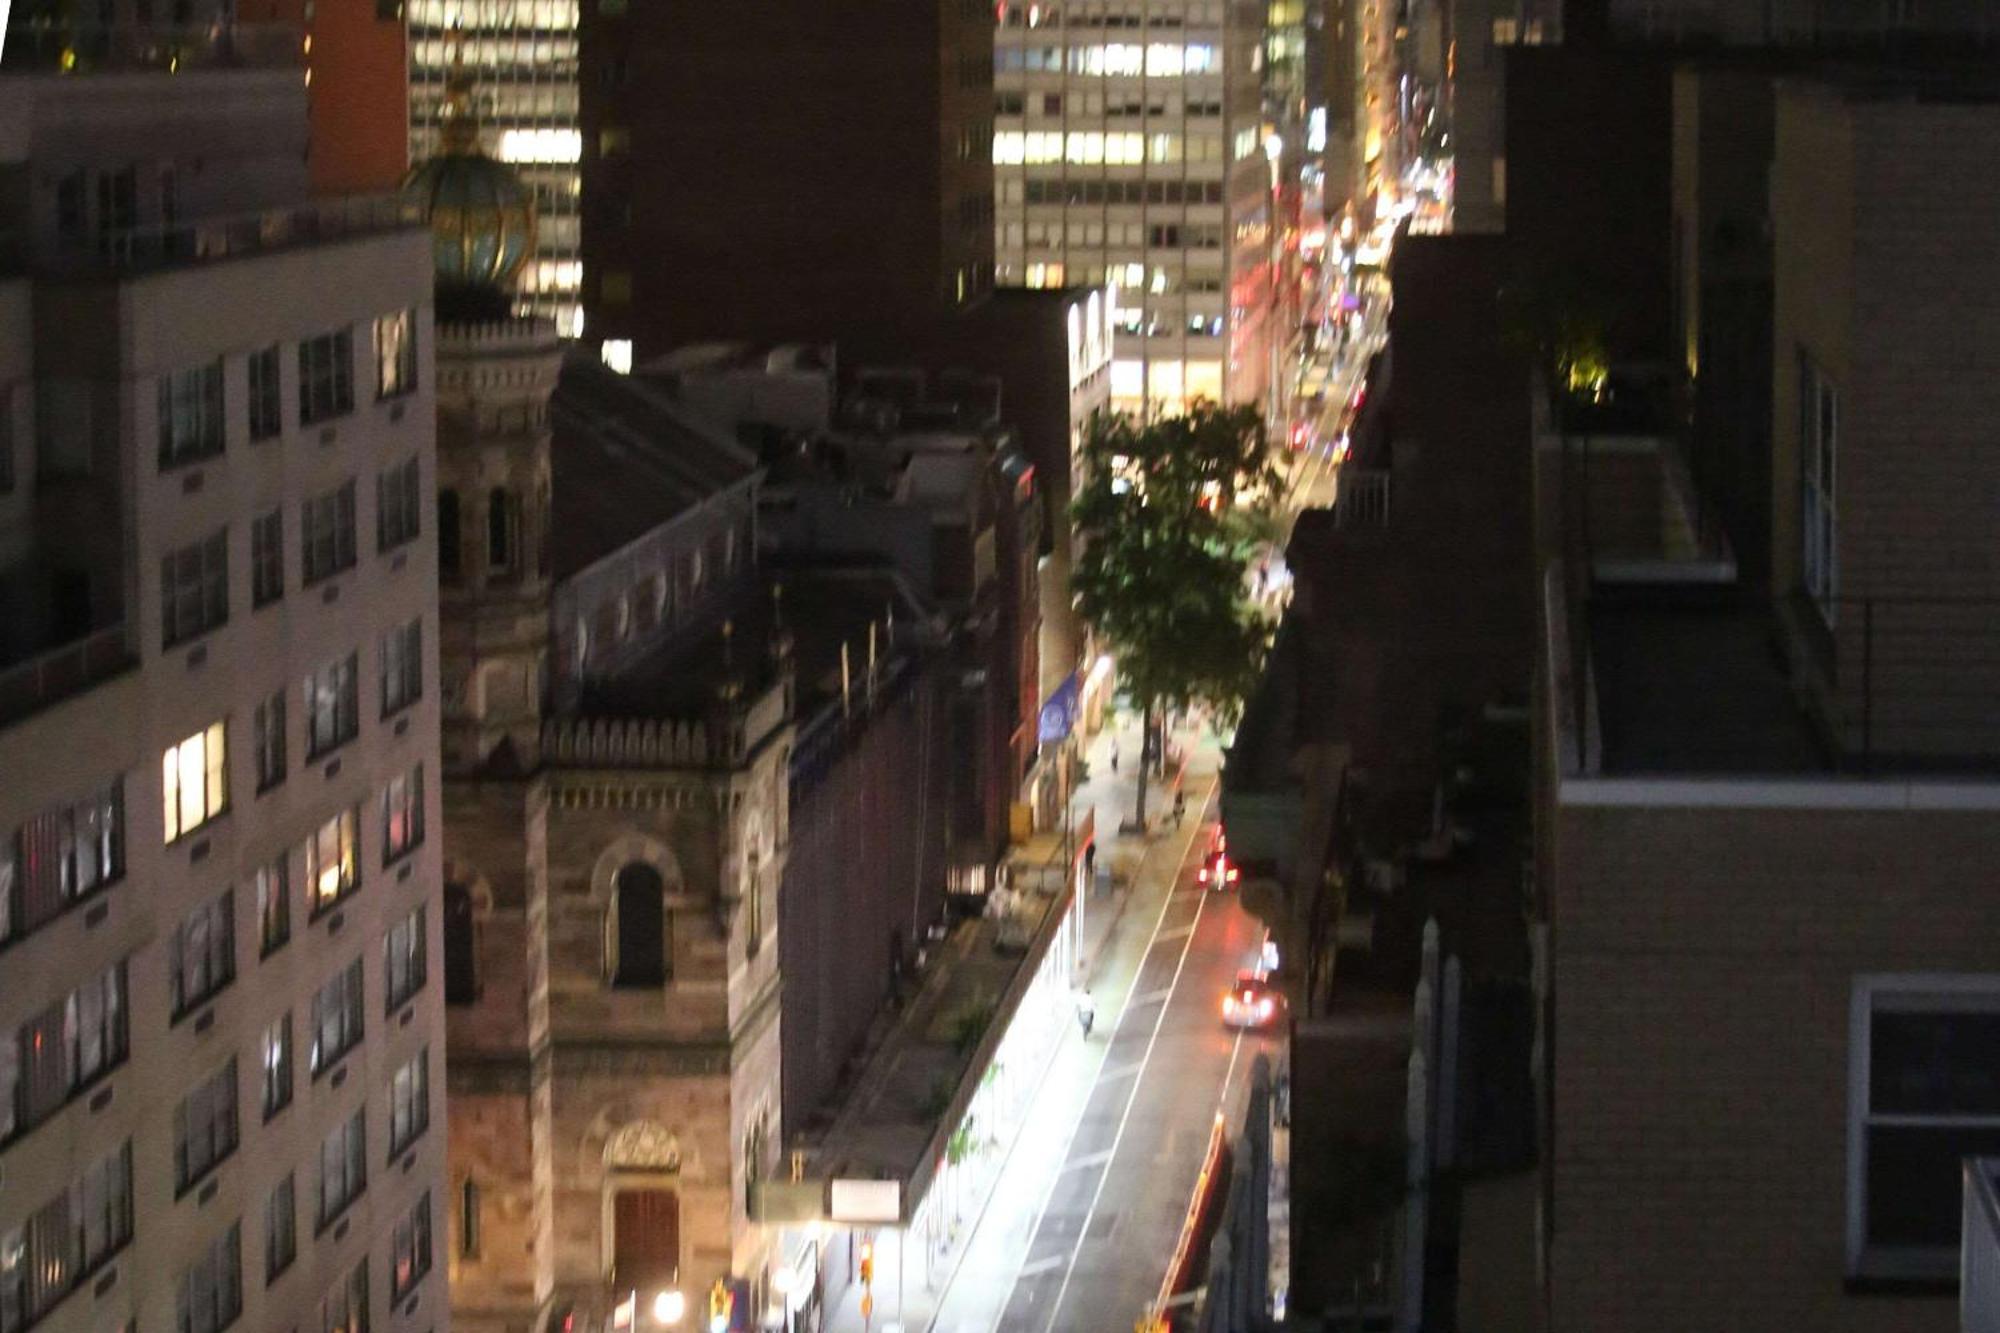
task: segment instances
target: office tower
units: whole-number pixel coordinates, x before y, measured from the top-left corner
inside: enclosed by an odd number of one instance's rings
[[[476,111],[494,158],[515,166],[534,193],[537,249],[513,287],[520,312],[554,320],[559,336],[578,337],[583,330],[580,212],[583,138],[578,120],[578,0],[416,0],[407,6],[409,70],[409,161],[424,162],[440,153],[449,82],[456,68],[471,78],[476,89]],[[603,10],[623,9],[623,0],[594,0]]]
[[[1119,288],[1118,337],[1110,389],[1114,408],[1176,411],[1198,396],[1231,403],[1261,402],[1272,380],[1270,351],[1272,178],[1262,130],[1265,11],[1262,5],[1196,0],[1112,0],[1099,5],[996,5],[994,161],[997,283],[1039,288],[1112,281]]]
[[[0,175],[11,181],[0,265],[0,1086],[0,1329],[439,1328],[446,1303],[433,1260],[442,1163],[442,996],[426,980],[439,937],[438,773],[435,578],[427,497],[433,485],[428,238],[395,202],[306,204],[308,115],[296,37],[214,25],[167,50],[143,29],[101,30],[39,57],[30,42],[0,77]]]
[[[584,18],[585,251],[593,270],[585,291],[591,337],[630,345],[641,362],[693,341],[724,337],[759,342],[823,342],[838,333],[847,365],[905,358],[910,347],[934,345],[941,327],[991,286],[991,21],[985,0],[889,0],[867,5],[829,5],[820,0],[777,0],[760,8],[753,23],[730,6],[598,4]]]

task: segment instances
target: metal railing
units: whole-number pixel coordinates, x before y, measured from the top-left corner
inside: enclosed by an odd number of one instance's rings
[[[1391,473],[1385,469],[1364,469],[1344,468],[1340,474],[1334,509],[1334,525],[1338,530],[1371,529],[1385,529],[1389,523]]]
[[[139,71],[177,72],[213,68],[285,68],[303,65],[302,29],[288,23],[122,24],[84,24],[23,16],[8,26],[3,67],[9,73],[42,72],[72,74]]]
[[[1989,770],[2000,764],[2000,599],[1981,597],[1842,597],[1814,604],[1800,615],[1807,652],[1803,655],[1814,707],[1846,766],[1863,769],[1929,767]]]
[[[121,622],[0,671],[0,725],[16,720],[120,672],[137,661],[126,638],[126,626]]]
[[[301,246],[325,243],[424,225],[421,209],[415,202],[391,193],[315,200],[277,208],[116,230],[44,256],[58,266],[123,272],[220,261]]]

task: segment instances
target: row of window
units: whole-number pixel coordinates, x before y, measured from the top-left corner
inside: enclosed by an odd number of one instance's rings
[[[162,647],[170,649],[226,624],[229,613],[229,539],[226,525],[197,540],[165,554],[161,560]],[[303,586],[310,587],[356,564],[356,485],[350,480],[331,490],[305,499],[300,504],[300,552]],[[418,538],[421,528],[422,490],[420,460],[414,456],[376,475],[376,552],[388,553]],[[280,599],[286,591],[282,508],[275,508],[250,520],[251,608],[260,609]]]
[[[1225,183],[1220,180],[1199,181],[1195,180],[1037,179],[999,181],[1000,202],[1055,205],[1219,204],[1225,201]]]
[[[1066,162],[1073,165],[1123,165],[1188,163],[1219,163],[1225,161],[1223,140],[1220,134],[1183,134],[1174,132],[1106,131],[1004,130],[992,136],[992,161],[997,165],[1032,165]]]
[[[227,722],[219,721],[165,750],[162,761],[163,833],[165,843],[174,843],[229,809]],[[358,737],[360,728],[358,654],[352,651],[309,674],[302,684],[308,762],[315,762]],[[381,715],[386,720],[417,702],[422,692],[421,619],[387,629],[378,644],[378,680]],[[257,704],[252,716],[257,793],[261,794],[285,780],[289,766],[285,693],[280,689]],[[0,875],[8,864],[0,859]]]
[[[996,242],[1001,249],[1053,248],[1065,245],[1093,248],[1157,249],[1178,248],[1221,249],[1222,229],[1219,224],[1204,224],[1119,222],[1036,220],[1023,223],[1004,223],[996,229]],[[1119,267],[1130,267],[1129,260]]]
[[[134,1225],[129,1141],[36,1211],[24,1226],[0,1235],[0,1333],[18,1333],[53,1309],[132,1239]],[[225,1227],[179,1276],[176,1287],[176,1333],[219,1333],[235,1324],[242,1311],[241,1220]],[[426,1191],[392,1229],[390,1300],[399,1302],[432,1268],[431,1197]],[[366,1257],[320,1301],[315,1322],[320,1333],[368,1333],[370,1287]],[[290,1268],[297,1251],[293,1177],[288,1174],[265,1201],[264,1234],[267,1285]]]
[[[160,376],[157,395],[159,461],[162,469],[222,453],[227,438],[223,358]],[[296,347],[297,419],[300,426],[316,425],[354,410],[353,329],[346,327],[302,340]],[[406,309],[371,322],[376,398],[389,399],[414,391],[417,386],[416,311]],[[284,430],[281,347],[275,344],[247,355],[247,436],[253,441],[275,438]]]
[[[1203,25],[1218,26],[1222,23],[1224,6],[1212,0],[1193,0],[1177,9],[1156,2],[1137,10],[1106,10],[1101,6],[1079,4],[1064,6],[1008,0],[1001,0],[994,8],[995,26],[1001,28],[1051,28],[1055,27],[1154,28]]]
[[[1068,73],[1095,76],[1175,77],[1221,72],[1222,52],[1212,43],[1108,43],[1064,47],[1059,45],[1024,47],[995,46],[994,63],[995,73],[1026,72]]]
[[[0,842],[0,945],[31,932],[122,877],[125,869],[125,836],[122,780],[116,780],[78,800],[54,806],[32,817]]]
[[[1101,116],[1117,118],[1132,117],[1166,118],[1170,105],[1178,107],[1185,116],[1197,118],[1220,117],[1224,112],[1223,103],[1218,96],[1210,95],[1170,99],[1163,92],[1145,96],[1134,90],[1094,91],[1066,94],[1059,92],[1028,92],[1010,89],[995,91],[993,104],[995,116],[1019,116],[1031,114],[1047,117],[1061,117],[1066,113],[1088,120]]]

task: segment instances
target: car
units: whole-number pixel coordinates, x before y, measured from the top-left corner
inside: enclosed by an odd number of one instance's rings
[[[1265,1029],[1283,1020],[1287,1007],[1285,997],[1267,975],[1256,971],[1240,972],[1223,999],[1222,1012],[1226,1026],[1244,1029]]]
[[[1240,868],[1229,859],[1225,847],[1218,844],[1205,856],[1197,872],[1197,883],[1223,891],[1236,884],[1240,878]]]

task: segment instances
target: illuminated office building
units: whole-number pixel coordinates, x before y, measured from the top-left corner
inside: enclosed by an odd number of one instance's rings
[[[578,116],[578,0],[412,0],[408,5],[410,160],[418,163],[434,157],[440,149],[440,115],[451,69],[460,62],[474,83],[486,149],[499,160],[514,165],[535,194],[537,252],[519,277],[519,312],[553,319],[562,337],[582,334],[580,226],[582,136]]]
[[[1053,288],[1113,281],[1121,294],[1110,392],[1115,407],[1174,412],[1197,397],[1237,403],[1262,401],[1270,383],[1272,176],[1263,130],[1264,6],[1201,0],[1097,0],[1069,5],[1010,3],[996,4],[995,80],[996,276],[998,284]]]

